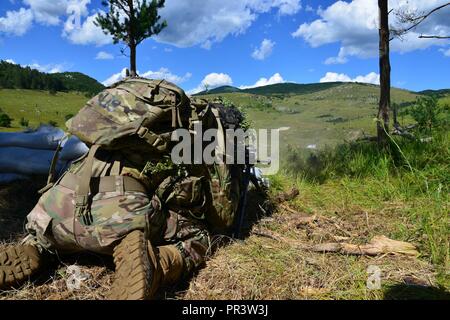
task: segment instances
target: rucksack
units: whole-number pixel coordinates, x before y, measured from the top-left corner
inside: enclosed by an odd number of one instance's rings
[[[143,174],[149,162],[156,165],[168,157],[174,144],[171,140],[172,131],[179,128],[192,129],[195,122],[200,120],[206,126],[224,129],[238,126],[241,119],[226,112],[223,105],[187,97],[182,89],[164,80],[151,80],[140,78],[130,78],[109,87],[90,100],[81,111],[66,123],[70,134],[75,135],[90,147],[90,152],[79,159],[56,181],[50,182],[38,204],[28,217],[30,229],[50,230],[47,238],[59,247],[66,245],[70,251],[84,249],[104,253],[111,250],[111,245],[133,230],[151,228],[156,236],[163,225],[165,217],[160,210],[152,211],[150,206],[185,212],[197,219],[204,220],[215,230],[224,231],[232,226],[239,201],[242,166],[225,164],[208,166],[202,165],[186,167],[189,172],[183,176],[175,169],[166,171],[163,175],[153,174],[149,176]],[[54,174],[50,174],[49,180],[54,179]]]
[[[139,78],[129,78],[106,89],[90,100],[80,112],[66,123],[68,129],[70,133],[77,136],[88,145],[97,145],[106,150],[136,150],[148,157],[155,153],[159,154],[168,152],[172,131],[178,128],[188,128],[193,121],[191,117],[195,110],[193,110],[189,99],[181,88],[164,80],[151,80]]]

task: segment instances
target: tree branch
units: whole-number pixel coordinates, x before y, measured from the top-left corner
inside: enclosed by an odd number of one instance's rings
[[[128,17],[131,17],[131,12],[128,10],[126,8],[123,3],[119,0],[120,1],[116,1],[117,4],[120,8],[121,9],[126,13]]]
[[[426,14],[424,14],[424,15],[412,18],[409,19],[412,21],[418,21],[413,24],[413,25],[406,29],[399,31],[402,34],[406,33],[415,28],[420,24],[432,14],[437,11],[445,7],[450,6],[450,2],[435,8]]]
[[[450,39],[450,36],[442,36],[426,35],[420,35],[419,38],[428,39],[432,38],[441,39]]]

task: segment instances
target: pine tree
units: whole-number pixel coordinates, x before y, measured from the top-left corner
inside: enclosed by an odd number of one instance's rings
[[[112,35],[115,44],[121,42],[127,45],[130,51],[130,68],[131,76],[136,76],[136,48],[142,41],[152,36],[160,33],[167,25],[166,21],[159,22],[161,18],[158,14],[158,9],[163,8],[166,0],[152,0],[150,3],[145,0],[140,1],[134,0],[110,0],[106,1],[101,1],[103,5],[109,7],[109,12],[104,15],[100,14],[96,19],[95,24],[103,29],[104,33]]]

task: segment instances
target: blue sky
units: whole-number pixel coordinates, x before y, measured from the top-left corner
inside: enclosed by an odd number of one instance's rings
[[[206,84],[210,87],[225,85],[244,87],[283,82],[311,83],[322,81],[354,81],[377,83],[378,76],[376,0],[329,1],[297,0],[166,0],[166,6],[161,13],[170,26],[155,39],[147,39],[138,49],[138,70],[143,75],[151,77],[165,77],[191,92],[202,90]],[[94,17],[102,7],[99,0],[0,0],[0,59],[12,61],[48,72],[67,71],[80,71],[102,82],[109,82],[121,78],[121,71],[128,66],[128,59],[120,54],[121,45],[113,45],[109,37],[105,35],[92,24]],[[395,39],[392,43],[392,80],[393,86],[414,90],[450,88],[450,41],[417,39],[420,34],[450,35],[450,7],[435,14],[420,28],[410,33],[402,40]],[[438,0],[421,1],[409,0],[408,7],[425,11],[448,1]],[[390,0],[391,8],[404,8],[408,0]]]

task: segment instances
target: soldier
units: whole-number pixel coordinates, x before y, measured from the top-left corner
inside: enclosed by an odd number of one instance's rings
[[[239,198],[239,192],[226,192],[226,190],[237,190],[236,186],[231,188],[230,171],[224,166],[212,175],[203,167],[203,176],[199,179],[200,172],[196,172],[196,176],[188,176],[181,178],[169,176],[160,183],[151,199],[139,194],[130,195],[131,201],[123,197],[122,202],[127,211],[126,215],[114,216],[115,211],[114,202],[104,202],[102,208],[97,208],[94,225],[89,226],[83,225],[82,221],[74,220],[60,215],[57,206],[71,213],[73,204],[66,202],[72,198],[54,197],[54,193],[45,193],[28,216],[26,228],[29,234],[20,245],[13,246],[0,253],[0,291],[21,285],[33,276],[41,271],[60,255],[84,251],[88,242],[94,249],[100,241],[105,244],[98,252],[113,255],[116,268],[109,299],[148,299],[153,297],[157,289],[162,285],[172,284],[190,275],[204,263],[211,244],[209,230],[222,230],[232,223]],[[76,172],[77,162],[60,181],[60,189],[70,193],[68,178],[72,172]],[[121,173],[131,177],[135,170],[124,167]],[[115,195],[106,191],[103,196],[106,200]],[[225,189],[220,186],[220,181],[225,182]],[[121,230],[130,231],[126,235]],[[73,220],[76,226],[71,228]],[[209,181],[202,177],[209,176]]]
[[[170,153],[170,139],[173,129],[179,127],[190,127],[195,121],[203,121],[206,127],[218,128],[224,138],[223,127],[231,119],[230,125],[237,126],[232,117],[220,114],[220,107],[189,99],[179,87],[165,81],[131,78],[113,85],[89,101],[83,109],[66,124],[70,132],[91,146],[88,153],[73,163],[67,171],[55,182],[51,172],[49,183],[38,203],[28,216],[26,228],[29,234],[20,245],[13,246],[0,253],[0,290],[4,290],[21,284],[44,268],[51,259],[62,254],[89,251],[114,256],[115,278],[109,298],[114,299],[150,299],[161,285],[176,282],[182,277],[190,274],[203,263],[210,247],[210,231],[222,232],[233,224],[240,198],[242,165],[175,165],[167,158]]]

